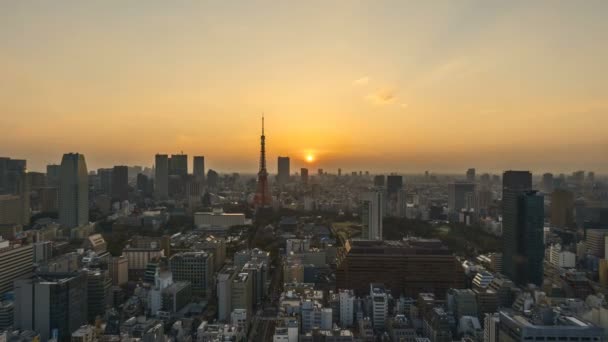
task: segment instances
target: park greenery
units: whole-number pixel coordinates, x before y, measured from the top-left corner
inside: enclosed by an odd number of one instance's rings
[[[400,240],[409,236],[415,237],[439,239],[452,250],[455,254],[463,256],[474,256],[484,253],[500,251],[501,245],[500,238],[487,232],[480,227],[475,225],[468,226],[460,223],[433,222],[393,217],[386,217],[383,222],[383,237],[387,240]],[[340,222],[333,224],[332,230],[337,240],[342,244],[349,238],[356,238],[360,235],[361,225],[356,222]]]

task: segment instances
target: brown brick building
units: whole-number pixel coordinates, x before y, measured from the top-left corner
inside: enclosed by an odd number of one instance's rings
[[[336,282],[337,288],[352,289],[359,295],[368,293],[370,283],[384,283],[387,289],[391,290],[393,296],[402,294],[415,298],[418,293],[425,292],[433,293],[439,297],[444,299],[447,289],[452,288],[464,288],[464,276],[462,267],[446,246],[437,240],[410,238],[402,241],[381,241],[353,240],[346,244],[344,252],[339,258],[336,276]]]

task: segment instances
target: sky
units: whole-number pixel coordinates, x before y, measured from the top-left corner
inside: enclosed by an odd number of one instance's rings
[[[83,152],[89,169],[123,164],[152,166],[155,153],[205,155],[207,167],[222,171],[257,171],[261,114],[265,114],[269,171],[276,171],[276,156],[291,156],[293,170],[305,165],[330,171],[369,170],[373,172],[463,172],[469,167],[496,172],[507,169],[566,172],[582,169],[608,173],[608,1],[440,1],[45,1],[11,0],[0,2],[0,155],[28,159],[29,170],[43,170],[46,164],[60,162],[63,152]],[[305,156],[313,153],[315,161],[307,164]]]

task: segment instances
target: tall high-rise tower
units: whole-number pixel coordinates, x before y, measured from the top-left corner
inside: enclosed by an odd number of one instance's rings
[[[62,225],[70,228],[82,225],[87,224],[89,219],[88,196],[88,174],[84,155],[76,153],[68,153],[63,156],[61,164],[60,176],[59,199],[59,220]]]
[[[264,124],[264,118],[262,115],[262,133],[260,139],[261,139],[260,162],[258,176],[257,190],[255,196],[254,203],[256,207],[266,207],[271,205],[272,199],[269,187],[268,180],[268,175],[266,167],[265,143]]]
[[[202,182],[204,181],[205,177],[205,161],[204,156],[194,156],[193,159],[193,174],[196,180]]]
[[[168,186],[169,166],[168,155],[164,154],[156,154],[155,159],[155,167],[154,190],[155,194],[157,198],[162,199],[166,199],[168,196]]]
[[[503,194],[502,198],[503,214],[502,226],[503,230],[503,273],[517,284],[525,286],[530,283],[541,285],[543,280],[543,269],[544,249],[543,244],[544,224],[544,201],[543,196],[532,190],[532,174],[527,171],[506,171],[503,175]]]
[[[281,185],[283,185],[289,182],[290,174],[290,158],[288,157],[283,157],[279,156],[278,159],[278,167],[277,182]]]
[[[383,212],[384,206],[384,198],[382,191],[372,191],[361,194],[361,209],[362,229],[361,238],[369,240],[383,240],[383,225],[382,221],[384,216]]]
[[[111,194],[113,199],[121,201],[128,200],[128,193],[129,189],[128,180],[128,166],[114,166],[111,172]]]
[[[184,176],[188,174],[188,155],[182,153],[178,154],[172,154],[168,161],[169,175],[175,175]]]

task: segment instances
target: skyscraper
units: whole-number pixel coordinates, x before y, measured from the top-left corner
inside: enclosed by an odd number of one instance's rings
[[[383,175],[378,175],[374,176],[374,186],[377,187],[384,187],[385,185],[385,176]]]
[[[184,176],[188,174],[188,155],[181,153],[179,154],[172,154],[169,160],[169,175],[173,175]]]
[[[542,177],[542,189],[545,193],[549,193],[553,192],[554,188],[554,175],[551,173],[544,173]]]
[[[300,173],[301,181],[304,185],[308,184],[308,169],[306,168],[301,168]]]
[[[154,190],[155,194],[157,198],[162,199],[166,199],[168,196],[168,183],[169,169],[168,156],[165,154],[156,154],[155,159],[155,167]]]
[[[97,170],[98,186],[102,193],[108,195],[112,195],[112,173],[113,169],[109,168],[101,168]]]
[[[44,173],[38,172],[34,172],[30,171],[26,173],[27,177],[27,181],[31,190],[37,190],[41,188],[46,187],[46,177]]]
[[[502,202],[503,220],[502,224],[503,230],[503,268],[504,274],[511,278],[515,282],[517,283],[514,277],[517,271],[516,262],[519,255],[520,245],[520,229],[518,219],[519,214],[518,207],[518,199],[520,194],[531,190],[532,176],[530,172],[526,171],[506,171],[503,175],[503,185]]]
[[[205,178],[205,161],[204,156],[194,156],[193,159],[193,174],[196,180],[200,182],[204,182]]]
[[[15,195],[5,194],[7,195],[0,195],[0,225],[26,225],[29,221],[24,221],[23,207],[22,203],[21,196]]]
[[[386,198],[387,202],[385,205],[387,209],[387,214],[390,216],[396,216],[399,214],[398,205],[399,193],[403,187],[403,177],[399,175],[391,174],[386,177]]]
[[[532,174],[528,171],[512,171],[511,170],[503,172],[503,197],[505,191],[528,191],[532,189]]]
[[[290,172],[290,158],[288,157],[283,157],[279,156],[278,159],[278,167],[277,182],[282,185],[283,185],[289,182]]]
[[[466,173],[466,178],[468,182],[475,182],[476,174],[476,169],[474,168],[469,168]]]
[[[137,175],[136,182],[137,190],[138,190],[145,196],[151,196],[153,193],[154,185],[152,180],[146,175],[142,173],[138,173]]]
[[[209,169],[207,173],[207,185],[209,189],[216,190],[219,185],[219,175],[215,170],[211,169]]]
[[[69,153],[63,155],[61,164],[60,181],[59,208],[59,222],[66,227],[76,227],[82,225],[87,224],[89,220],[88,193],[88,177],[87,168],[84,155],[77,153]]]
[[[272,203],[272,198],[268,182],[268,174],[266,166],[265,142],[264,125],[264,118],[262,115],[262,133],[260,137],[261,146],[260,155],[260,162],[258,175],[257,188],[254,201],[256,207],[269,207]]]
[[[26,172],[26,160],[6,158],[0,158],[0,194],[9,194],[19,196],[19,205],[18,212],[21,217],[19,221],[25,224],[29,223],[30,215],[30,184],[28,175]]]
[[[595,182],[595,172],[591,171],[590,170],[587,174],[587,180],[590,184],[594,184]]]
[[[570,191],[563,189],[557,189],[551,193],[551,225],[558,228],[575,228],[574,215],[574,194]]]
[[[399,175],[393,175],[388,175],[386,179],[387,191],[387,192],[389,199],[393,196],[396,196],[403,186],[403,177]]]
[[[47,186],[52,187],[59,187],[61,165],[51,164],[46,167]]]
[[[382,240],[382,231],[383,207],[384,209],[383,200],[383,193],[380,191],[373,191],[362,194],[361,199],[361,209],[362,227],[361,238],[369,240]]]
[[[503,176],[503,269],[505,274],[518,285],[524,285],[531,283],[538,285],[542,284],[544,249],[543,239],[544,225],[544,201],[543,196],[536,192],[531,190],[532,176],[529,171],[506,171]]]
[[[26,160],[6,158],[7,157],[0,157],[0,194],[4,193],[7,194],[18,194],[20,189],[22,185],[23,177],[22,177],[26,172]]]
[[[20,279],[15,282],[15,327],[24,330],[34,330],[40,333],[41,341],[47,341],[53,335],[53,330],[57,331],[59,341],[70,341],[71,333],[87,322],[87,284],[86,273],[82,273],[68,273],[46,274],[29,279]]]
[[[111,186],[112,191],[111,194],[113,199],[121,201],[124,201],[128,199],[128,166],[114,166],[111,173],[112,177]]]
[[[475,184],[468,182],[457,182],[448,184],[448,209],[451,219],[457,218],[462,209],[470,209],[473,205],[473,201],[475,190]]]

